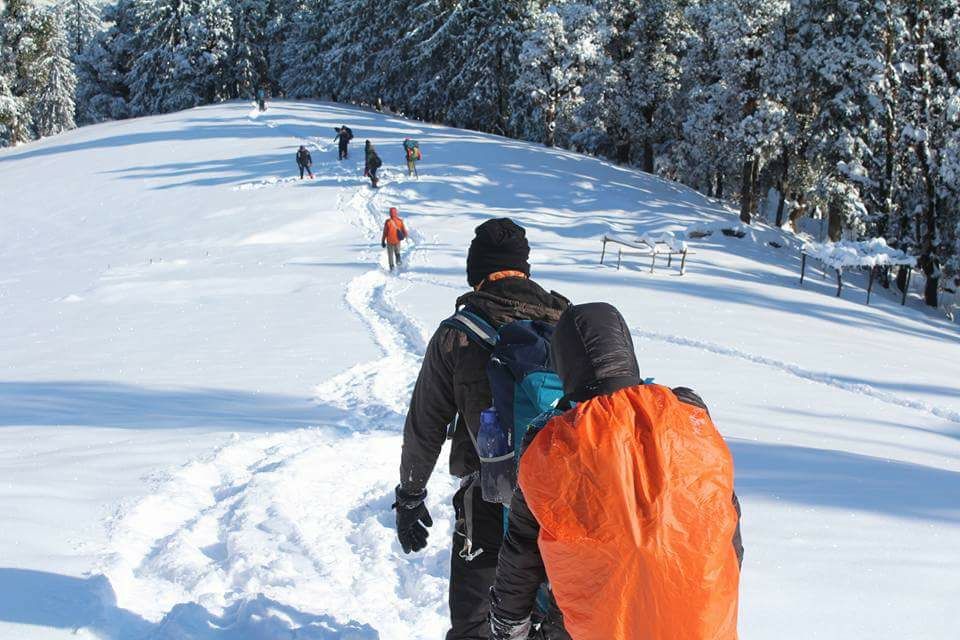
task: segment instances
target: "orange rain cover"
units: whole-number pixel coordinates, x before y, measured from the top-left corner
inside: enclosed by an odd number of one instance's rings
[[[553,592],[564,615],[565,626],[574,640],[736,640],[739,568],[732,540],[738,522],[733,502],[733,465],[730,453],[706,411],[680,402],[668,388],[645,384],[589,400],[549,422],[524,453],[519,466],[519,482],[529,506],[541,526],[539,545]]]

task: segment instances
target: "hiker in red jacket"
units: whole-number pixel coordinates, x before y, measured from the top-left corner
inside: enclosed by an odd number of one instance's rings
[[[407,234],[403,221],[398,215],[398,211],[396,207],[391,207],[389,211],[390,216],[384,225],[381,242],[382,246],[387,249],[390,272],[394,270],[395,265],[398,269],[401,262],[400,247],[400,243],[406,238]]]

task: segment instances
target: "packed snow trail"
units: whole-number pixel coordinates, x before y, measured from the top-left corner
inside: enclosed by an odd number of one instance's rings
[[[348,217],[367,240],[371,248],[361,252],[361,260],[376,265],[374,269],[352,279],[347,286],[345,300],[365,324],[382,352],[382,358],[351,367],[348,371],[319,385],[315,392],[319,402],[354,412],[367,420],[396,427],[406,408],[425,348],[425,331],[397,305],[395,289],[400,281],[386,271],[384,252],[380,248],[382,225],[390,205],[387,197],[389,185],[375,191],[366,186],[355,189],[348,198],[342,199],[337,206],[344,216]],[[419,235],[411,230],[405,243],[404,262],[398,273],[411,262]],[[394,172],[385,172],[385,177],[396,178]]]
[[[829,374],[805,369],[795,364],[784,362],[771,358],[746,352],[742,350],[704,341],[648,330],[633,329],[632,334],[640,339],[667,343],[701,350],[716,354],[735,358],[779,370],[803,379],[873,398],[885,403],[911,409],[922,411],[951,422],[960,424],[960,412],[937,406],[924,402],[900,397],[894,394],[879,390],[867,384],[845,381]]]
[[[196,602],[216,617],[263,596],[302,611],[322,611],[343,626],[369,625],[382,639],[408,637],[410,627],[425,630],[418,638],[436,638],[445,622],[444,599],[448,559],[445,545],[437,543],[416,556],[403,556],[397,547],[392,522],[393,485],[382,471],[387,463],[397,464],[397,437],[379,433],[349,434],[330,428],[316,428],[227,443],[210,457],[195,461],[159,479],[152,494],[119,516],[111,526],[112,552],[103,569],[117,593],[117,607],[133,609],[148,622],[158,623],[147,638],[166,638],[167,615],[181,602]],[[436,523],[431,533],[441,541],[450,535],[451,507],[442,504],[434,508]],[[368,488],[360,497],[354,492],[358,483]],[[213,637],[202,634],[183,636],[191,639]],[[319,638],[353,637],[330,634]],[[377,638],[374,632],[357,638]]]
[[[118,607],[130,606],[160,630],[178,627],[171,614],[179,602],[197,602],[218,620],[232,612],[259,611],[254,605],[265,598],[314,611],[319,605],[339,626],[325,635],[303,635],[309,638],[437,638],[446,626],[447,541],[453,516],[449,501],[456,482],[439,474],[430,487],[440,505],[435,507],[434,544],[424,553],[413,556],[400,555],[392,521],[393,479],[383,471],[399,465],[399,429],[425,347],[424,331],[396,303],[394,290],[403,281],[385,272],[379,244],[382,220],[388,208],[389,184],[376,191],[366,185],[345,187],[338,196],[338,212],[352,223],[371,248],[359,251],[358,261],[375,267],[349,281],[344,300],[363,322],[382,353],[382,358],[356,365],[316,387],[316,402],[347,412],[341,428],[323,427],[228,443],[211,456],[190,463],[160,479],[150,496],[118,515],[111,526],[113,544],[102,570],[116,590]],[[404,255],[405,266],[411,260],[419,234],[411,232]],[[332,163],[316,163],[318,177]],[[150,630],[148,638],[165,638],[164,632]],[[358,484],[368,488],[358,497],[353,490]],[[384,177],[394,181],[399,175],[387,170]],[[410,636],[410,628],[419,629],[421,635]],[[194,632],[184,637],[208,638]],[[336,164],[341,175],[350,171]]]

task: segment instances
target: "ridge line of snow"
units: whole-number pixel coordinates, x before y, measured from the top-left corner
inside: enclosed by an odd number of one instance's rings
[[[877,389],[869,384],[846,382],[823,372],[812,371],[790,363],[705,341],[659,332],[637,329],[632,329],[630,333],[641,339],[668,343],[697,349],[750,362],[782,371],[799,378],[876,399],[884,403],[925,412],[942,419],[955,423],[960,424],[960,412],[940,407],[921,401],[902,398],[894,394]]]

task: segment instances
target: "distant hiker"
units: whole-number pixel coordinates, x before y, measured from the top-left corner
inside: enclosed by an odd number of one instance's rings
[[[338,143],[338,160],[348,159],[348,147],[349,143],[353,138],[352,130],[343,124],[342,126],[334,129],[338,133],[333,140]]]
[[[372,188],[377,188],[379,180],[376,175],[377,170],[382,166],[382,161],[369,140],[365,140],[365,164],[364,175],[371,179]]]
[[[616,309],[605,302],[570,306],[557,323],[551,342],[551,360],[563,384],[564,395],[554,411],[533,421],[519,464],[519,485],[511,499],[507,534],[500,552],[495,585],[491,592],[491,639],[498,640],[527,639],[542,584],[549,584],[545,619],[535,637],[547,639],[662,640],[735,640],[742,545],[731,455],[701,398],[691,390],[643,383],[628,325]]]
[[[396,266],[398,269],[401,262],[400,243],[407,238],[407,233],[403,220],[399,217],[397,208],[392,206],[389,210],[389,217],[384,225],[381,241],[382,247],[386,248],[388,257],[389,268],[392,272]]]
[[[258,108],[260,112],[265,112],[266,108],[265,104],[266,92],[264,87],[259,87],[256,92],[256,96],[258,104]]]
[[[311,170],[312,163],[312,159],[311,155],[305,146],[301,145],[296,155],[296,159],[299,170],[301,181],[304,176],[304,171],[306,171],[312,180],[314,177]]]
[[[503,538],[503,505],[484,501],[478,477],[480,464],[475,444],[481,427],[481,412],[491,406],[492,393],[486,374],[491,348],[460,324],[445,321],[436,331],[428,345],[410,403],[404,429],[399,484],[396,489],[396,520],[398,541],[406,554],[424,549],[432,521],[425,504],[427,482],[435,466],[442,447],[450,431],[450,472],[463,480],[453,499],[455,516],[450,573],[449,600],[451,624],[446,640],[475,640],[489,637],[489,589],[494,583],[497,558]],[[489,220],[478,226],[467,255],[467,281],[474,290],[460,297],[456,303],[496,330],[517,320],[533,320],[554,324],[569,303],[561,295],[544,290],[530,278],[529,247],[525,230],[507,218]]]
[[[403,143],[408,171],[408,176],[417,175],[416,162],[422,158],[418,142],[409,138],[406,138]]]

